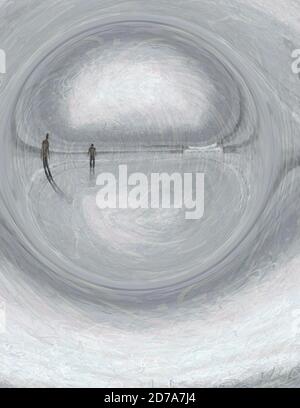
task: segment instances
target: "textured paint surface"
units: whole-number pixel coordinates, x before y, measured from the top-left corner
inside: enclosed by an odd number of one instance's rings
[[[0,157],[0,383],[4,386],[263,386],[299,386],[300,343],[299,172],[299,104],[300,78],[291,71],[292,51],[299,47],[300,2],[272,0],[162,1],[74,0],[54,1],[0,1],[0,47],[6,53],[6,73],[0,74]],[[185,220],[183,210],[99,210],[96,205],[95,177],[89,174],[86,151],[93,141],[99,152],[96,171],[115,172],[119,164],[127,164],[130,172],[205,172],[205,215],[200,220]],[[39,155],[40,143],[46,132],[50,132],[52,174],[65,196],[57,195],[45,178]]]

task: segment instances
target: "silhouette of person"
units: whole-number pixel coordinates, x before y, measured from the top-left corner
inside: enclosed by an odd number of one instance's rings
[[[50,184],[56,193],[67,200],[69,202],[67,203],[72,203],[72,198],[71,198],[64,193],[58,186],[54,180],[51,173],[49,166],[49,162],[48,161],[50,157],[49,140],[49,135],[47,132],[45,140],[43,140],[41,150],[41,158],[43,162],[43,166],[44,168],[45,174]]]
[[[52,178],[49,167],[48,161],[50,157],[49,142],[49,135],[47,132],[45,140],[44,139],[42,143],[41,154],[41,158],[43,162],[43,165],[45,170],[46,176]]]
[[[95,149],[94,144],[91,144],[90,149],[89,147],[88,153],[90,160],[90,169],[94,169],[95,167],[96,147]]]

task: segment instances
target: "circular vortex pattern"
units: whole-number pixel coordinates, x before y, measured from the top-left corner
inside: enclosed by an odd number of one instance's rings
[[[248,236],[265,206],[270,186],[275,182],[272,163],[268,161],[268,167],[262,168],[262,153],[272,144],[279,154],[281,149],[279,135],[267,132],[271,119],[261,93],[273,97],[269,90],[255,78],[242,77],[239,57],[233,54],[230,61],[224,55],[224,49],[205,32],[191,34],[181,28],[162,23],[136,20],[106,24],[75,36],[49,52],[34,68],[22,86],[16,102],[13,126],[17,129],[18,174],[30,174],[29,201],[27,223],[37,226],[29,238],[41,254],[56,264],[53,270],[56,278],[65,280],[77,287],[93,287],[93,291],[109,289],[117,292],[117,297],[141,296],[143,302],[148,291],[150,299],[176,293],[191,284],[203,285],[227,271],[223,265],[229,255],[241,263],[245,260],[239,254],[241,242],[250,248],[256,236]],[[118,165],[127,164],[129,173],[205,173],[205,217],[190,222],[185,219],[185,209],[155,210],[99,210],[96,205],[97,186],[95,180],[88,174],[83,154],[93,141],[103,154],[99,157],[97,171],[116,174]],[[51,187],[41,171],[36,151],[39,147],[41,135],[49,131],[54,152],[53,176],[60,188],[72,198],[72,202],[62,200]],[[186,146],[184,153],[176,153],[176,146]]]
[[[14,344],[13,349],[18,350],[18,343],[27,333],[25,363],[18,378],[13,378],[14,351],[9,355],[3,373],[3,381],[55,385],[126,385],[144,385],[153,380],[163,386],[174,380],[177,385],[244,385],[293,384],[298,381],[296,344],[299,334],[297,322],[298,254],[298,140],[299,120],[297,102],[298,78],[291,72],[289,56],[297,33],[292,7],[283,11],[278,1],[273,13],[269,15],[268,1],[263,3],[187,1],[184,8],[180,2],[136,2],[134,10],[126,1],[86,2],[73,0],[64,5],[49,0],[50,9],[33,0],[33,7],[6,3],[0,7],[0,16],[6,29],[0,37],[8,57],[7,74],[1,78],[0,124],[2,137],[1,170],[1,276],[3,288],[0,294],[9,308],[11,324],[2,345]],[[202,219],[186,220],[185,209],[98,209],[96,177],[101,172],[118,174],[118,165],[128,165],[128,173],[205,173],[205,207]],[[40,145],[46,132],[50,132],[51,170],[56,188],[46,179],[40,158]],[[61,361],[56,369],[50,363],[39,379],[31,369],[41,365],[31,350],[38,349],[43,365],[51,348],[54,356]],[[90,173],[87,152],[91,143],[95,144],[98,152],[95,175]],[[275,367],[278,373],[272,379],[261,375]],[[46,342],[53,335],[55,345]],[[65,369],[59,380],[56,372]],[[179,356],[173,366],[173,355]],[[79,364],[78,347],[82,350]]]

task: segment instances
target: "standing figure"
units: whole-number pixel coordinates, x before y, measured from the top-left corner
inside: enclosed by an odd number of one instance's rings
[[[96,148],[95,149],[94,144],[91,144],[90,149],[89,147],[88,153],[90,160],[90,169],[94,169],[95,168],[95,164]]]
[[[47,178],[52,178],[49,167],[48,160],[50,158],[49,143],[49,135],[47,132],[46,137],[46,138],[42,143],[41,154],[41,158],[43,162],[43,164]]]

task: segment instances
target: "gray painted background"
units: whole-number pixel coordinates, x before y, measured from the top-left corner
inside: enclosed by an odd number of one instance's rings
[[[219,386],[299,386],[300,343],[299,172],[299,104],[300,78],[292,72],[292,51],[299,47],[300,1],[260,0],[195,0],[154,0],[148,1],[84,0],[10,0],[0,2],[0,48],[6,52],[6,74],[0,74],[0,175],[0,383],[4,386],[72,386]],[[93,141],[98,149],[96,175],[101,171],[116,172],[118,164],[127,164],[130,171],[154,172],[205,172],[205,214],[201,220],[187,221],[181,210],[98,210],[95,201],[96,192],[95,178],[89,174],[86,151]],[[65,196],[57,195],[45,178],[39,156],[39,146],[46,132],[50,132],[51,167],[54,178]]]

